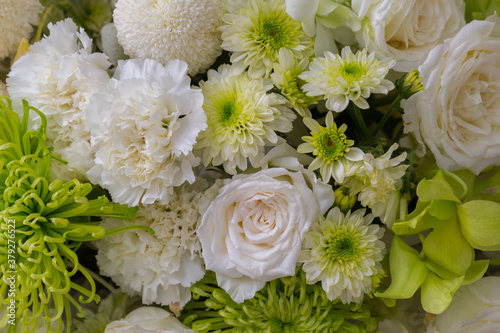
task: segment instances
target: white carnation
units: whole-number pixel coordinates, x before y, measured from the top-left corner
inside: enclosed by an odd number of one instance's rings
[[[22,38],[29,38],[29,37],[33,30],[33,25],[37,25],[39,21],[39,14],[43,11],[43,7],[38,0],[2,0],[0,6],[0,60],[12,55],[16,52],[18,46]]]
[[[165,64],[170,60],[177,59],[185,61],[188,65],[188,73],[192,75],[203,72],[209,67],[222,52],[220,34],[217,30],[221,22],[224,7],[222,0],[174,0],[166,1],[118,0],[113,14],[114,22],[117,32],[118,41],[123,47],[126,54],[134,58],[149,58]]]
[[[176,59],[164,66],[157,62],[149,59],[133,59],[119,62],[115,76],[101,92],[94,95],[87,116],[92,146],[96,153],[95,166],[87,173],[90,180],[108,189],[114,201],[132,206],[139,204],[150,204],[156,201],[167,205],[174,187],[194,180],[193,168],[199,164],[199,159],[194,157],[192,150],[199,132],[206,128],[206,117],[202,108],[203,96],[201,90],[191,89],[186,63]]]
[[[7,85],[8,91],[18,111],[22,110],[21,99],[26,99],[30,104],[44,113],[47,118],[47,144],[55,148],[55,153],[68,162],[65,173],[69,179],[76,177],[82,179],[86,179],[85,174],[92,165],[93,155],[90,148],[90,134],[85,128],[85,111],[89,104],[90,98],[93,93],[102,89],[109,80],[108,69],[110,65],[107,56],[101,53],[92,53],[92,41],[85,32],[70,19],[53,24],[49,24],[50,35],[30,47],[30,51],[14,63],[7,79]],[[40,125],[40,119],[35,112],[30,112],[35,127]]]
[[[203,261],[200,256],[201,247],[196,232],[201,217],[198,211],[198,203],[201,193],[187,188],[189,184],[176,189],[167,207],[157,204],[139,206],[134,223],[111,218],[103,220],[102,224],[106,229],[134,225],[141,225],[149,227],[155,232],[154,236],[143,230],[135,230],[123,232],[103,239],[96,242],[98,248],[97,261],[102,275],[111,277],[124,291],[132,295],[142,295],[142,300],[144,304],[158,303],[163,305],[178,304],[183,307],[191,298],[190,287],[204,276]]]

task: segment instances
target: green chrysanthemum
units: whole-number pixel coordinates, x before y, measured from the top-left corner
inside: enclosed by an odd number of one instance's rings
[[[286,12],[285,1],[276,0],[257,1],[253,0],[227,1],[227,12],[223,17],[223,25],[219,28],[222,32],[222,48],[231,52],[231,61],[234,65],[243,69],[248,68],[250,76],[256,78],[268,75],[279,58],[279,50],[283,48],[290,51],[296,59],[308,58],[313,52],[313,44],[311,38],[305,35],[300,22],[293,20]]]
[[[288,98],[295,110],[303,117],[311,117],[311,113],[308,106],[317,104],[320,98],[316,97],[307,96],[301,87],[306,82],[298,77],[308,66],[308,58],[304,58],[299,62],[293,57],[292,53],[282,48],[279,52],[279,62],[275,62],[273,67],[275,72],[271,74],[271,79],[282,95]]]
[[[193,300],[186,305],[180,319],[195,330],[201,332],[265,332],[273,333],[284,332],[290,333],[295,332],[371,332],[377,327],[377,321],[369,304],[358,305],[354,304],[345,305],[338,302],[330,302],[319,284],[313,285],[306,285],[305,274],[299,270],[295,276],[282,278],[271,281],[252,298],[240,304],[234,302],[226,292],[217,286],[214,272],[208,272],[204,279],[192,286]]]
[[[345,133],[347,126],[343,123],[339,128],[334,121],[332,112],[329,112],[326,117],[326,127],[321,126],[316,120],[307,117],[303,119],[304,123],[311,131],[311,136],[305,136],[301,138],[306,142],[298,146],[297,151],[300,153],[311,153],[316,157],[309,166],[309,170],[313,170],[320,169],[320,173],[323,181],[327,183],[332,177],[338,183],[342,183],[345,177],[349,176],[357,166],[356,162],[362,160],[364,154],[359,148],[353,147],[355,141],[347,139]]]
[[[29,331],[21,327],[29,327],[31,331],[37,328],[38,317],[42,317],[48,325],[47,332],[60,332],[63,326],[62,317],[65,312],[67,332],[71,327],[71,307],[74,306],[83,315],[82,309],[79,303],[99,302],[94,281],[85,268],[81,266],[75,252],[83,241],[98,239],[121,230],[116,229],[108,232],[96,222],[90,220],[90,216],[109,216],[132,220],[136,210],[125,206],[108,204],[108,199],[104,196],[93,199],[88,198],[92,188],[92,184],[83,184],[76,180],[65,183],[59,180],[50,182],[48,178],[51,154],[45,143],[46,118],[42,113],[31,107],[24,101],[23,123],[12,109],[10,100],[2,96],[0,100],[0,213],[0,278],[3,282],[0,288],[0,301],[7,309],[0,320],[0,329],[8,327],[6,332]],[[36,111],[42,120],[41,131],[28,130],[28,114],[30,110]],[[90,291],[72,281],[72,277],[77,273],[82,274],[90,284]],[[70,294],[71,289],[81,294],[78,302]]]

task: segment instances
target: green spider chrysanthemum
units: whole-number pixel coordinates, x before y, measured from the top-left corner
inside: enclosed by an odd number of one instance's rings
[[[284,332],[288,333],[301,332],[325,333],[342,332],[371,332],[377,327],[377,321],[374,312],[370,305],[345,304],[329,301],[325,293],[319,284],[313,285],[306,284],[304,271],[298,270],[296,276],[286,277],[268,282],[265,287],[256,293],[255,297],[239,304],[234,302],[226,292],[217,286],[214,272],[208,272],[206,276],[192,287],[193,295],[193,300],[186,305],[180,318],[185,324],[202,333],[209,332],[264,332],[273,333]]]
[[[327,183],[332,177],[338,183],[342,183],[345,177],[351,174],[357,166],[356,162],[362,160],[364,154],[359,148],[353,147],[355,141],[347,139],[345,133],[347,126],[343,123],[339,128],[334,121],[332,112],[329,112],[326,117],[326,127],[321,126],[316,120],[307,117],[303,119],[304,123],[311,131],[311,136],[305,136],[301,138],[306,142],[298,146],[297,151],[300,153],[311,153],[316,157],[309,166],[309,170],[313,170],[320,169],[320,173],[323,181]]]
[[[108,204],[108,199],[104,196],[93,199],[88,198],[92,188],[92,184],[83,184],[76,180],[65,183],[59,180],[49,181],[49,168],[52,156],[45,144],[46,119],[43,114],[23,101],[24,111],[22,123],[12,108],[11,101],[4,96],[0,96],[0,194],[0,279],[3,283],[0,287],[0,301],[7,309],[0,320],[0,329],[7,327],[7,332],[26,332],[36,330],[39,316],[43,318],[47,326],[47,332],[61,332],[63,325],[62,317],[65,312],[67,332],[71,327],[71,306],[75,307],[83,315],[82,309],[79,303],[99,302],[94,281],[86,269],[82,267],[75,252],[84,241],[98,239],[125,229],[107,231],[89,218],[93,216],[109,216],[124,219],[132,219],[136,209],[120,205]],[[36,111],[42,120],[41,130],[28,130],[28,114],[30,110]],[[72,281],[72,277],[77,273],[82,274],[90,284],[90,291]],[[70,293],[71,289],[81,294],[77,302]]]
[[[258,77],[267,76],[273,68],[273,63],[278,62],[280,49],[283,48],[290,51],[296,59],[308,58],[313,52],[313,43],[310,37],[305,35],[300,22],[293,20],[286,12],[285,0],[267,0],[258,2],[254,0],[227,1],[227,12],[223,17],[223,25],[219,28],[222,32],[223,49],[232,52],[231,61],[237,67],[247,68],[251,77]]]

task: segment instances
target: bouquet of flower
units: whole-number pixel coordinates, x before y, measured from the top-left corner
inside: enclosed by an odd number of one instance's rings
[[[500,243],[500,36],[499,1],[480,0],[157,0],[6,0],[0,3],[0,299],[0,332],[131,332],[487,332],[500,331],[500,278],[498,274]]]

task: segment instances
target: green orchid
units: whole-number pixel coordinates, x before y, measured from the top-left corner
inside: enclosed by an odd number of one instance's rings
[[[475,260],[475,249],[487,251],[500,250],[500,203],[486,200],[478,200],[472,191],[475,181],[475,176],[466,170],[453,173],[439,170],[431,173],[432,177],[421,180],[417,187],[418,200],[415,210],[404,219],[395,223],[392,229],[395,235],[390,253],[390,268],[392,283],[385,292],[376,294],[376,296],[389,299],[410,298],[421,287],[422,305],[427,312],[437,314],[443,312],[449,305],[454,294],[461,285],[469,284],[481,278],[489,266],[489,260]],[[400,236],[418,235],[422,241],[422,250],[420,254],[405,243]],[[425,237],[420,233],[432,229]]]
[[[23,102],[24,107],[22,123],[17,113],[13,111],[11,101],[4,96],[0,97],[0,278],[3,282],[0,288],[0,302],[4,310],[0,315],[0,329],[6,328],[6,332],[31,332],[36,330],[41,317],[47,327],[46,332],[61,332],[63,328],[63,316],[66,320],[65,325],[68,333],[71,327],[71,307],[75,308],[80,316],[84,315],[81,304],[99,301],[95,283],[89,272],[80,264],[76,251],[84,241],[94,240],[129,229],[145,228],[138,226],[134,226],[106,231],[94,217],[106,216],[129,220],[134,218],[136,208],[113,204],[104,196],[91,199],[93,185],[75,180],[65,183],[58,179],[49,181],[49,168],[52,157],[51,150],[45,146],[46,119],[43,113]],[[37,112],[41,120],[41,130],[28,130],[29,111]],[[90,290],[72,281],[77,273],[83,275],[90,285]],[[80,295],[77,301],[74,297],[75,293]]]

